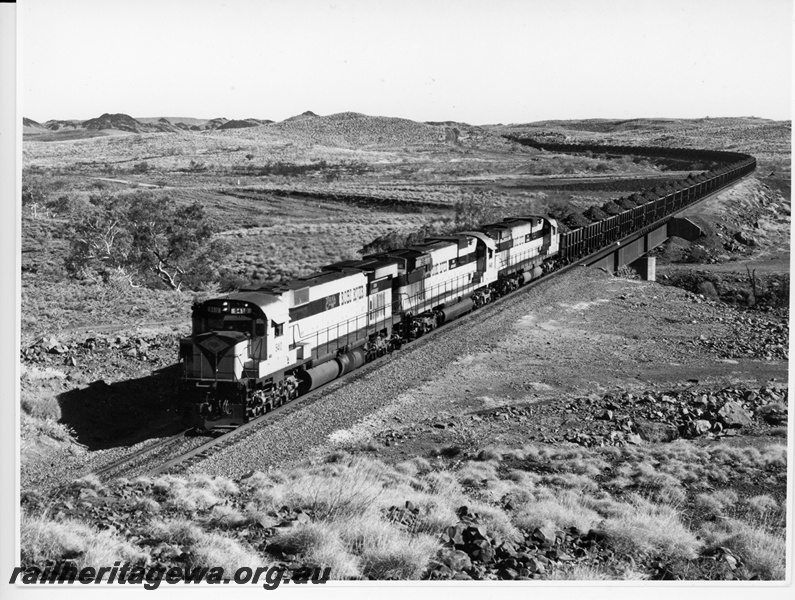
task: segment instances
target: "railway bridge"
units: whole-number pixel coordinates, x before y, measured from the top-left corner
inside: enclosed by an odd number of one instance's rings
[[[622,266],[633,264],[648,279],[654,279],[653,259],[642,261],[643,256],[673,235],[694,241],[703,233],[694,223],[680,216],[685,210],[731,187],[752,173],[756,167],[756,160],[750,155],[735,152],[636,146],[606,146],[590,143],[550,143],[513,136],[504,136],[509,140],[544,151],[571,154],[613,154],[639,156],[684,161],[686,166],[696,161],[714,165],[714,170],[650,190],[652,194],[646,202],[619,214],[561,234],[560,256],[565,266],[559,272],[575,265],[599,267],[614,273]]]
[[[653,257],[645,257],[650,251],[663,243],[669,238],[675,236],[690,241],[698,239],[703,233],[699,226],[681,215],[686,210],[734,186],[743,179],[740,179],[715,191],[678,212],[671,214],[644,228],[629,235],[606,247],[580,260],[575,264],[602,268],[614,274],[621,266],[630,265],[645,279],[655,281],[655,262]]]

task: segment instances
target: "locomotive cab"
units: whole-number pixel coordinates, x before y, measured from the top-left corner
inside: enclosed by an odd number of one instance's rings
[[[183,362],[183,390],[182,399],[187,405],[193,424],[202,429],[241,425],[251,416],[251,397],[264,388],[263,373],[272,373],[274,369],[287,363],[288,358],[284,348],[285,330],[288,314],[282,303],[272,296],[251,292],[243,292],[193,305],[192,336],[180,340],[180,357]],[[273,381],[268,381],[268,386],[273,388]]]

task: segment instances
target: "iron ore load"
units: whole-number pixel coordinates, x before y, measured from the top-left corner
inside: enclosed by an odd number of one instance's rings
[[[454,319],[486,305],[493,300],[657,222],[753,171],[757,161],[748,155],[710,152],[710,157],[721,155],[724,167],[674,183],[666,193],[653,194],[645,204],[573,231],[561,233],[555,220],[542,216],[519,216],[484,226],[479,230],[425,240],[423,244],[328,265],[319,272],[278,286],[245,289],[193,305],[192,335],[180,341],[181,372],[180,395],[189,425],[201,430],[234,428],[388,353]],[[600,151],[616,153],[617,148],[604,146]],[[661,154],[674,149],[659,149]]]

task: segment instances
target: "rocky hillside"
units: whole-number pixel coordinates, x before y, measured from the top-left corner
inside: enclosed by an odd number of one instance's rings
[[[324,116],[318,116],[310,111],[267,127],[270,132],[277,132],[288,138],[305,143],[348,148],[358,148],[372,146],[430,145],[456,139],[451,129],[445,126],[439,127],[416,122],[406,119],[386,117],[375,117],[353,112],[347,112]]]

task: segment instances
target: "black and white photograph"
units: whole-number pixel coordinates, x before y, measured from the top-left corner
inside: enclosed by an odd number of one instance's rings
[[[791,0],[137,0],[22,0],[0,14],[15,55],[3,60],[4,219],[5,321],[2,596],[81,595],[88,589],[136,594],[265,593],[392,594],[592,598],[656,594],[791,597],[793,476],[789,381],[793,8]]]

